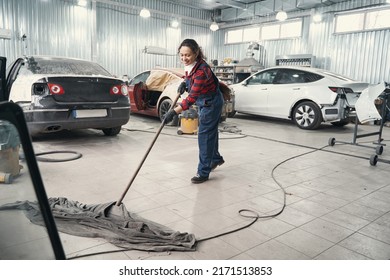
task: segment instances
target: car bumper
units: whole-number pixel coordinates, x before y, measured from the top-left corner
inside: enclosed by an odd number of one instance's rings
[[[335,104],[329,105],[321,105],[321,109],[324,123],[325,122],[329,122],[338,121],[348,120],[355,116],[355,108],[348,105],[345,98],[343,97],[338,97],[338,98]]]
[[[130,107],[115,107],[113,108],[107,108],[105,116],[101,114],[102,110],[97,111],[95,110],[85,110],[83,115],[77,113],[78,111],[70,109],[48,109],[28,110],[24,111],[27,124],[30,134],[47,133],[63,130],[84,129],[93,128],[97,129],[110,128],[121,126],[127,123],[130,117]],[[99,114],[93,113],[95,112],[99,112]]]

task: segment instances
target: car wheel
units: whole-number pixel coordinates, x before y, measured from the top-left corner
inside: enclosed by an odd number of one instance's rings
[[[114,136],[120,133],[121,129],[121,126],[117,127],[109,128],[102,129],[103,133],[107,136]]]
[[[319,127],[322,121],[321,111],[319,107],[314,103],[310,101],[304,101],[306,102],[299,103],[295,108],[293,112],[293,120],[298,127],[302,129],[308,129],[306,130],[316,129]]]
[[[233,112],[229,112],[228,115],[229,118],[233,118],[235,116],[236,112],[237,111],[231,111]]]
[[[350,123],[350,121],[348,120],[340,120],[342,121],[331,122],[331,124],[337,127],[342,127]]]
[[[158,110],[159,114],[160,121],[162,121],[164,118],[166,113],[167,113],[171,106],[172,102],[170,99],[166,99],[161,102],[161,103]],[[177,126],[178,124],[178,116],[175,116],[173,120],[169,123],[166,125]]]

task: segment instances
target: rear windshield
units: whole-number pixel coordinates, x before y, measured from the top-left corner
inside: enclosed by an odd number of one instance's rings
[[[21,70],[21,74],[51,74],[74,75],[95,75],[112,76],[111,74],[98,64],[93,62],[79,60],[60,58],[45,58],[29,57],[24,65]]]
[[[355,80],[352,79],[338,74],[331,72],[325,71],[321,71],[325,74],[334,78],[344,81],[350,82],[354,82]]]

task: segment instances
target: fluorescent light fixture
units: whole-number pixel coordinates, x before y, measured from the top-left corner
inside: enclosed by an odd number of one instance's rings
[[[144,8],[141,10],[139,15],[144,18],[149,18],[151,15],[149,10]]]
[[[282,10],[283,11],[279,11],[276,15],[276,19],[280,21],[283,21],[287,19],[287,14],[286,12]]]
[[[179,24],[178,20],[174,19],[175,20],[172,20],[170,25],[171,25],[172,28],[178,28]]]
[[[313,21],[317,23],[321,22],[322,20],[322,15],[320,14],[317,14],[313,15]]]
[[[86,7],[88,3],[87,0],[78,0],[78,5],[84,7]]]
[[[210,30],[215,31],[217,31],[219,28],[218,24],[214,21],[210,26]]]

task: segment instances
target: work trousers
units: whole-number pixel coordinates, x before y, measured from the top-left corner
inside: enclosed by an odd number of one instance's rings
[[[219,153],[218,136],[218,127],[220,120],[224,99],[221,92],[219,90],[216,94],[201,96],[198,99],[196,103],[199,109],[199,121],[198,136],[199,158],[198,169],[197,171],[199,176],[204,177],[209,177],[209,172],[210,174],[212,164],[221,162],[223,159]]]

